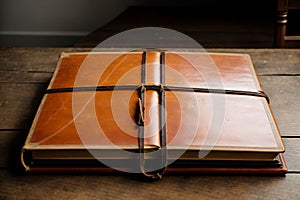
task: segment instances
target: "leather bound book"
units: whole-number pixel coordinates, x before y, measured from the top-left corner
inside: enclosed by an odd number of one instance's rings
[[[249,55],[196,52],[178,52],[155,50],[142,50],[129,52],[62,53],[55,72],[39,108],[22,151],[21,160],[27,171],[95,171],[102,172],[117,171],[141,173],[150,178],[160,178],[163,173],[204,173],[247,174],[285,174],[287,170],[283,157],[284,147],[281,137],[270,109],[268,97],[261,88]]]

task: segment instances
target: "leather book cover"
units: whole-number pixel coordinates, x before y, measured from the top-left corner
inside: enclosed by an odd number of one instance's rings
[[[55,72],[39,108],[22,151],[21,159],[26,169],[33,171],[108,171],[113,168],[130,172],[130,166],[125,166],[130,160],[142,173],[147,174],[146,168],[155,169],[150,171],[170,172],[239,173],[285,174],[287,170],[283,157],[284,146],[269,105],[267,96],[261,88],[249,55],[196,52],[179,52],[148,50],[147,51],[119,52],[63,53],[60,58]],[[99,165],[102,161],[105,167]]]

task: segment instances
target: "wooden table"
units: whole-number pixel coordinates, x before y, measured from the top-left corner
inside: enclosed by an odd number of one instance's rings
[[[0,68],[1,72],[0,79],[0,165],[0,199],[120,199],[169,199],[173,198],[178,199],[300,199],[300,49],[208,49],[213,52],[234,52],[247,53],[251,55],[260,80],[265,91],[271,97],[271,106],[277,121],[287,149],[285,156],[289,170],[288,174],[284,177],[248,176],[216,176],[194,175],[166,175],[160,182],[144,182],[127,175],[78,174],[37,174],[23,175],[19,162],[19,152],[30,127],[32,120],[57,63],[60,52],[86,51],[90,49],[60,48],[0,48]]]

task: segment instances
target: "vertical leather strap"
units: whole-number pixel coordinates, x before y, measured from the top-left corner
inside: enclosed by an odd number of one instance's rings
[[[165,84],[165,53],[163,52],[161,52],[160,61],[160,84],[161,86],[159,98],[160,110],[160,133],[161,159],[161,166],[162,168],[158,171],[162,174],[164,173],[167,165],[167,155],[166,128],[166,112],[165,108],[166,104],[165,95],[165,91],[163,87]]]
[[[147,172],[145,168],[145,157],[144,138],[144,113],[145,97],[146,89],[144,86],[146,78],[146,57],[147,53],[143,52],[142,56],[141,75],[141,86],[139,92],[139,103],[138,107],[139,113],[139,119],[138,126],[139,124],[138,132],[138,136],[139,154],[139,158],[140,170],[146,178],[148,178],[151,180],[157,180],[161,178],[161,175],[156,173],[157,172]]]
[[[165,85],[165,52],[161,52],[160,57],[160,79],[161,85]]]
[[[138,134],[139,138],[138,141],[139,145],[140,161],[140,169],[144,176],[152,180],[157,180],[161,179],[166,167],[166,138],[165,115],[165,90],[159,90],[159,96],[160,112],[159,110],[160,128],[159,134],[160,140],[160,144],[161,148],[157,151],[159,151],[160,159],[159,157],[160,162],[159,169],[155,170],[156,171],[147,172],[145,168],[145,160],[144,137],[144,109],[145,99],[146,87],[144,87],[145,82],[146,78],[146,52],[143,52],[142,64],[141,73],[141,85],[139,93],[140,98],[139,99],[139,119],[138,126],[139,124]],[[162,86],[165,81],[165,75],[164,64],[165,66],[164,58],[164,54],[161,54],[160,63],[160,82]]]
[[[145,93],[145,89],[143,86],[144,82],[145,84],[145,79],[146,75],[145,72],[146,72],[145,68],[146,62],[146,52],[143,52],[142,56],[141,71],[141,82],[142,86],[140,87],[139,94],[138,110],[139,114],[138,127],[138,137],[139,155],[139,159],[140,169],[142,173],[146,176],[147,176],[147,172],[146,174],[145,169],[144,145],[144,120],[140,120],[140,119],[144,119],[144,109]]]
[[[146,58],[147,52],[144,51],[142,55],[142,59],[141,70],[141,83],[142,85],[145,84],[146,76]]]

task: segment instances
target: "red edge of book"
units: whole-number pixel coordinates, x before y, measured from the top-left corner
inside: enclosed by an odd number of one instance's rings
[[[285,175],[288,171],[288,169],[284,157],[280,152],[279,156],[282,166],[280,167],[251,168],[243,167],[239,168],[221,167],[220,168],[212,167],[196,168],[198,167],[190,168],[166,168],[166,174],[212,174],[231,175],[235,174],[240,175],[238,174],[251,175]],[[48,172],[57,173],[64,173],[68,172],[73,173],[95,173],[99,172],[104,173],[121,173],[122,169],[116,170],[118,169],[114,169],[107,167],[80,167],[82,168],[74,167],[75,168],[69,167],[38,167],[36,168],[31,168],[30,171],[40,173]]]

